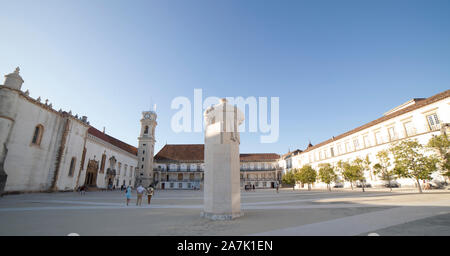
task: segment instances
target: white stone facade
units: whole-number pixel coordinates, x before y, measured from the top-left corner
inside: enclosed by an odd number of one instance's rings
[[[86,146],[86,153],[84,170],[81,172],[80,179],[80,184],[84,184],[87,182],[86,177],[88,165],[89,161],[98,161],[98,169],[96,183],[96,187],[101,188],[106,188],[111,181],[112,186],[119,187],[123,185],[128,186],[134,186],[136,175],[137,156],[134,155],[118,147],[104,141],[94,135],[88,134]],[[108,169],[115,170],[115,173],[114,177],[108,177],[107,172]],[[105,159],[104,164],[102,169],[102,159]],[[115,158],[115,162],[110,161],[111,158]]]
[[[103,154],[117,159],[117,165],[121,164],[123,172],[117,174],[115,182],[120,185],[134,183],[135,174],[134,169],[137,165],[136,148],[114,139],[103,140],[99,137],[89,134],[90,129],[94,129],[89,124],[86,117],[79,117],[61,110],[56,111],[47,100],[43,103],[40,97],[36,99],[30,97],[28,91],[23,92],[21,88],[23,81],[19,74],[19,68],[13,73],[7,75],[4,85],[0,85],[0,175],[3,184],[0,188],[0,193],[51,191],[62,191],[73,190],[85,184],[88,162],[93,159],[100,160]],[[105,175],[97,170],[96,188],[106,188]],[[120,145],[124,150],[114,144]],[[125,176],[125,165],[127,170]]]
[[[318,165],[322,163],[329,163],[335,166],[338,161],[352,161],[357,158],[363,159],[368,155],[372,165],[378,162],[376,155],[379,151],[387,149],[394,143],[406,139],[416,139],[424,146],[432,136],[441,134],[441,125],[450,123],[450,89],[444,92],[426,99],[418,99],[412,100],[388,112],[381,118],[348,132],[314,146],[309,147],[304,151],[292,157],[291,164],[291,168],[299,168],[308,164],[318,171]],[[366,171],[365,175],[367,183],[373,186],[383,186],[384,182],[380,178],[375,176],[372,172]],[[402,187],[415,186],[415,182],[411,179],[398,179],[397,181]],[[433,178],[439,180],[444,180],[438,173],[434,173]],[[326,187],[326,184],[318,182],[312,187]],[[350,183],[345,182],[344,187],[350,187]],[[285,160],[282,164],[286,164]]]

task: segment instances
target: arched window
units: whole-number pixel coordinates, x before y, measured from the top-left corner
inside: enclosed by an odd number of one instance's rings
[[[145,126],[144,134],[148,134],[149,127],[147,126]]]
[[[39,145],[40,145],[42,139],[43,131],[44,127],[40,124],[35,127],[32,140],[32,144]]]
[[[105,165],[106,158],[106,154],[103,154],[102,157],[100,171],[100,173],[104,173]]]
[[[68,173],[69,176],[73,176],[75,167],[76,159],[74,156],[71,160],[69,171],[69,175]]]

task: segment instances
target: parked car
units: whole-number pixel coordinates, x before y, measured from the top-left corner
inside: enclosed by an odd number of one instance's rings
[[[247,191],[248,190],[252,190],[252,185],[248,185],[248,184],[244,186],[245,190]]]
[[[430,187],[428,188],[431,189],[443,189],[446,184],[446,182],[434,181],[430,181],[432,182],[427,182],[427,185],[428,183]]]
[[[387,188],[399,188],[400,186],[399,184],[395,182],[390,182],[392,183],[387,183],[383,185]]]
[[[369,183],[364,183],[364,187],[366,188],[370,188],[371,186],[371,184]],[[362,183],[359,182],[355,185],[359,188],[362,188]]]
[[[337,183],[332,187],[335,188],[342,188],[345,186],[341,183]]]

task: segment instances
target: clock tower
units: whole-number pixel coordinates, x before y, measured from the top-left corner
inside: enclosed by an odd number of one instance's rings
[[[141,184],[145,187],[147,187],[153,183],[155,179],[153,172],[153,159],[155,139],[155,128],[157,124],[156,120],[157,116],[156,112],[152,111],[145,111],[142,113],[141,126],[141,130],[140,135],[138,138],[139,143],[138,150],[138,170],[137,185]]]

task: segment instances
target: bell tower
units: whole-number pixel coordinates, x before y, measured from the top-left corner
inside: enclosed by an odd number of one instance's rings
[[[137,185],[141,184],[145,187],[149,186],[154,182],[153,167],[153,160],[155,140],[155,128],[157,124],[156,120],[157,116],[156,112],[152,111],[142,111],[141,130],[140,135],[138,138],[139,143],[138,150],[138,161],[139,175],[137,178]]]

